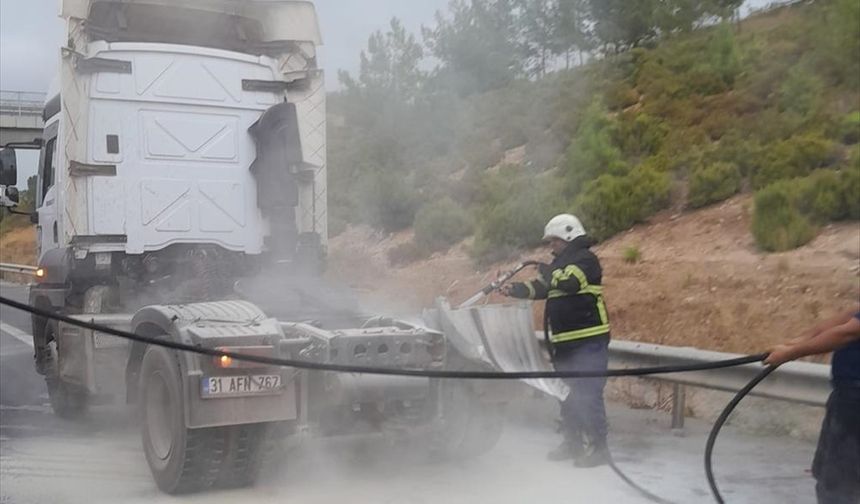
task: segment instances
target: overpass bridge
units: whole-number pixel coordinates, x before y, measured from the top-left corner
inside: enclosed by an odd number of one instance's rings
[[[0,148],[9,144],[32,143],[34,139],[41,138],[43,126],[42,112],[46,98],[46,93],[0,90]]]

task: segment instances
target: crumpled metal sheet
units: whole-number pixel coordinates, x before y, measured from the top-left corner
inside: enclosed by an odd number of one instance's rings
[[[462,309],[453,309],[445,299],[439,298],[434,310],[426,310],[424,314],[425,323],[445,334],[448,342],[467,358],[487,363],[504,372],[552,371],[553,367],[535,335],[530,302],[521,302],[514,304],[498,304],[478,306]],[[568,388],[560,379],[532,379],[523,381],[532,387],[558,399],[562,400],[570,393]]]

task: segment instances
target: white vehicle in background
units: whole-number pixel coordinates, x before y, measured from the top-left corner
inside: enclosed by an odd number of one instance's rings
[[[453,348],[442,333],[392,319],[359,315],[346,297],[325,286],[321,278],[326,248],[326,138],[325,85],[316,55],[321,39],[313,3],[300,1],[230,0],[63,0],[60,14],[68,25],[68,45],[62,48],[59,78],[45,106],[34,220],[37,225],[39,266],[44,273],[31,289],[30,302],[36,307],[147,335],[208,347],[267,356],[382,367],[481,369]],[[363,430],[429,432],[439,448],[455,455],[477,455],[493,446],[502,429],[501,403],[481,384],[464,384],[417,378],[379,377],[311,372],[219,360],[137,344],[37,317],[32,320],[36,368],[45,377],[54,411],[62,417],[79,417],[92,405],[119,400],[140,406],[144,451],[155,481],[164,492],[178,493],[253,483],[268,438],[310,431],[330,435]],[[14,150],[0,153],[0,184],[16,184]]]

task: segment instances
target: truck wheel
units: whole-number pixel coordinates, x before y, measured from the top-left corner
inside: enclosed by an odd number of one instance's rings
[[[58,417],[66,419],[76,419],[82,417],[87,411],[89,397],[87,391],[73,384],[63,381],[59,375],[58,359],[59,351],[59,342],[57,338],[58,325],[56,321],[47,321],[44,327],[44,335],[48,343],[43,356],[42,368],[44,374],[50,402],[53,411]]]
[[[505,419],[504,403],[484,401],[473,391],[469,384],[455,381],[441,383],[441,424],[437,433],[437,441],[435,445],[435,456],[450,459],[466,459],[476,457],[489,451],[495,446],[501,435]]]
[[[178,360],[175,353],[164,348],[151,346],[147,349],[142,362],[139,385],[140,389],[139,395],[142,412],[142,442],[148,464],[159,489],[168,494],[191,493],[207,489],[215,483],[226,455],[226,448],[224,427],[192,429],[185,427],[182,382]]]
[[[264,441],[267,437],[269,424],[251,424],[249,425],[238,425],[225,428],[226,446],[227,457],[222,466],[216,482],[217,487],[226,489],[248,487],[255,483],[259,475],[265,455],[266,445]]]

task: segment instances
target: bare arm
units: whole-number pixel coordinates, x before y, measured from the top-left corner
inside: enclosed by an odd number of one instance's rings
[[[811,338],[806,339],[793,344],[780,345],[773,350],[765,361],[766,364],[777,365],[806,356],[831,352],[860,339],[860,321],[852,315],[855,311],[847,319],[820,332]]]
[[[818,323],[803,332],[797,337],[784,343],[788,345],[794,345],[813,338],[817,335],[831,328],[848,322],[856,313],[860,312],[860,303],[854,309],[842,312],[835,316]]]

